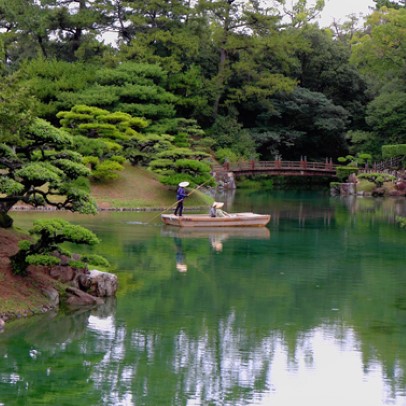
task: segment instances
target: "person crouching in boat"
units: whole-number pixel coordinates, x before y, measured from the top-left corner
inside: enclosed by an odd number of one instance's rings
[[[184,181],[186,182],[183,182],[179,183],[176,196],[177,201],[177,205],[175,210],[173,215],[177,215],[182,216],[183,210],[183,204],[184,200],[188,195],[185,189],[189,184],[189,182]]]
[[[226,215],[224,211],[220,208],[224,206],[224,203],[222,202],[214,202],[211,207],[210,212],[210,217],[226,217]]]

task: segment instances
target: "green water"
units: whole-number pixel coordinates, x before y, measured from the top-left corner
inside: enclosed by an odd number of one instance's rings
[[[239,192],[234,196],[218,196],[217,200],[225,200],[227,211],[252,211],[272,214],[272,221],[266,229],[190,231],[163,227],[155,213],[103,213],[95,217],[64,214],[65,218],[92,229],[104,241],[95,249],[116,265],[120,284],[117,298],[96,309],[69,313],[49,314],[8,324],[0,337],[0,405],[270,405],[274,406],[309,405],[349,406],[406,405],[406,231],[396,227],[395,215],[406,215],[405,200],[347,199],[332,198],[321,192],[281,193]],[[53,217],[53,213],[15,213],[16,225],[26,228],[35,217]]]

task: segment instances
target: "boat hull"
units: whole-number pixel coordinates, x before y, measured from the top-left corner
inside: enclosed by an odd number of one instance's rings
[[[211,217],[208,215],[201,214],[191,215],[176,216],[172,214],[162,214],[161,217],[162,221],[167,225],[182,227],[262,227],[269,223],[271,216],[267,215],[251,213],[235,213],[225,217]]]

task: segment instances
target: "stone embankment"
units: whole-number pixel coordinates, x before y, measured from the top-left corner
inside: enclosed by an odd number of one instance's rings
[[[64,305],[76,307],[81,306],[94,306],[102,303],[108,298],[115,295],[118,286],[117,276],[113,274],[96,270],[75,269],[67,265],[67,262],[57,267],[49,267],[29,266],[27,275],[23,276],[14,274],[11,268],[10,257],[17,253],[19,241],[26,236],[12,230],[0,229],[0,332],[4,327],[6,322],[13,319],[35,315],[59,308],[59,306]]]
[[[41,267],[43,272],[45,272],[54,280],[64,285],[65,289],[60,293],[58,289],[49,286],[44,292],[48,297],[54,306],[58,306],[63,298],[63,302],[70,306],[90,306],[104,303],[102,298],[114,296],[117,290],[118,283],[117,276],[113,274],[96,270],[86,270],[73,268],[67,265],[61,265],[50,268]]]
[[[341,183],[335,182],[330,185],[330,192],[332,196],[364,196],[383,197],[387,196],[394,197],[401,197],[406,196],[406,175],[404,171],[400,172],[395,171],[393,172],[384,172],[384,174],[392,176],[394,180],[381,182],[375,184],[371,182],[363,182],[354,174],[350,175],[346,182]]]

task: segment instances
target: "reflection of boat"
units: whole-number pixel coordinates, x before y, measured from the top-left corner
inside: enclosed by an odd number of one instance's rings
[[[270,221],[271,217],[270,215],[258,214],[249,212],[245,213],[240,213],[228,214],[224,217],[211,217],[206,214],[198,214],[178,216],[171,214],[162,214],[161,218],[164,224],[181,227],[263,227]]]
[[[270,239],[270,230],[266,227],[191,227],[165,227],[162,230],[162,234],[169,237],[186,238],[195,238],[226,239],[230,237],[250,239]]]

